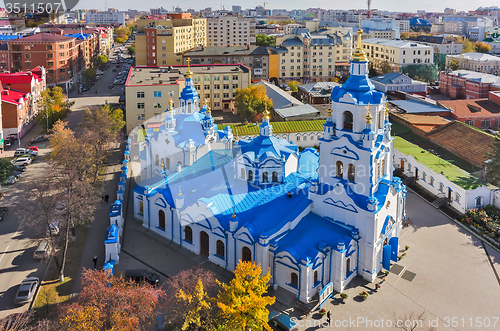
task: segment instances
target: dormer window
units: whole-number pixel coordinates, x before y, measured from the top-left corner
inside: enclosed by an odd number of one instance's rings
[[[345,111],[343,114],[343,127],[345,130],[349,130],[352,131],[353,127],[353,114],[349,111]]]

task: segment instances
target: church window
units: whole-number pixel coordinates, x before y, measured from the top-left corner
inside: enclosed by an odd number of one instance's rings
[[[346,130],[351,130],[352,132],[353,126],[353,114],[349,111],[345,111],[343,114],[343,121],[344,123],[343,128]]]
[[[192,227],[186,226],[184,230],[185,233],[184,238],[187,241],[191,243],[193,242],[193,232],[191,228]]]
[[[430,185],[433,186],[434,186],[434,179],[432,176],[430,179]]]
[[[242,248],[242,261],[245,262],[251,262],[251,258],[252,254],[249,248],[245,246],[245,247]]]
[[[297,273],[292,272],[291,275],[291,280],[290,284],[295,287],[298,287],[298,277]]]
[[[142,215],[144,214],[144,204],[142,200],[139,202],[139,214]]]
[[[384,118],[384,111],[382,108],[379,113],[379,129],[382,129],[383,128]]]
[[[480,196],[475,199],[475,203],[476,207],[481,207],[482,205],[482,197]]]
[[[159,156],[157,153],[155,156],[155,165],[158,166],[159,166]]]
[[[171,159],[167,158],[165,160],[165,169],[169,170],[170,168],[170,160]]]
[[[459,203],[460,205],[460,194],[459,193],[455,193],[455,202]]]
[[[278,174],[275,170],[272,174],[272,180],[273,182],[277,182],[278,180]]]
[[[381,176],[384,176],[385,174],[385,159],[382,160],[381,172]]]
[[[380,173],[381,165],[379,161],[377,164],[377,179],[381,178],[380,177]]]
[[[425,172],[424,172],[422,176],[422,179],[425,183],[426,179],[426,175],[427,176]]]
[[[252,170],[249,170],[248,173],[248,180],[251,181],[253,180],[253,174]]]
[[[241,168],[241,172],[240,177],[244,179],[245,177],[245,169],[243,168]]]
[[[163,210],[159,210],[158,214],[159,218],[159,227],[160,229],[165,230],[165,212]]]
[[[316,271],[318,270],[314,271],[314,280],[313,284],[316,284],[318,281],[318,271]]]
[[[346,263],[346,279],[348,275],[349,275],[351,266],[350,265],[350,258],[347,258]]]
[[[348,167],[348,180],[352,182],[355,182],[355,166],[353,164],[349,164]]]
[[[262,182],[268,182],[268,174],[267,172],[263,172],[262,177]]]
[[[443,192],[444,190],[444,186],[442,182],[440,182],[439,189],[439,191]]]
[[[337,177],[343,178],[343,163],[341,161],[337,161],[336,164],[336,171]]]
[[[225,257],[225,247],[224,243],[220,240],[217,240],[216,245],[216,254],[220,257],[224,259]]]

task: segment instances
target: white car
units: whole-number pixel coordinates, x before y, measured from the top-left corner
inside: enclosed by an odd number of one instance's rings
[[[10,162],[14,165],[22,166],[26,166],[30,164],[31,164],[32,161],[30,157],[20,157]]]
[[[96,71],[97,76],[98,75],[102,75],[103,73],[103,71],[97,70]]]
[[[56,205],[55,214],[60,215],[65,214],[67,210],[66,205],[67,207],[67,201],[63,200],[64,201],[61,201]]]
[[[51,233],[54,236],[58,235],[60,231],[59,226],[61,222],[61,220],[60,219],[56,219],[56,220],[51,223],[50,223],[49,227],[46,231],[46,235],[49,236],[49,228]]]

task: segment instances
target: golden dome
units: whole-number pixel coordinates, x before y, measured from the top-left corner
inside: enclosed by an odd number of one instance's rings
[[[332,110],[330,107],[327,111],[327,115],[330,116],[331,116],[332,112]]]
[[[362,62],[368,62],[368,60],[365,53],[362,48],[361,40],[361,36],[363,32],[361,28],[361,17],[359,14],[358,21],[358,28],[357,32],[358,36],[357,45],[355,50],[352,56],[351,61]]]
[[[371,124],[372,123],[371,121],[373,118],[371,114],[370,110],[368,110],[368,113],[366,117],[365,117],[367,121],[366,122],[367,124]]]
[[[185,78],[188,79],[192,78],[193,74],[193,73],[190,69],[190,65],[191,59],[189,58],[186,60],[188,64],[188,69],[185,75]]]

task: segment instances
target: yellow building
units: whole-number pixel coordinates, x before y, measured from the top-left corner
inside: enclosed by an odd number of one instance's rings
[[[206,46],[207,42],[207,38],[206,19],[202,18],[198,19],[190,18],[190,15],[183,15],[178,18],[171,14],[168,18],[163,16],[159,17],[148,17],[137,21],[136,50],[136,64],[141,65],[155,66],[158,65],[177,65],[182,64],[182,53],[201,45]]]
[[[126,121],[127,133],[131,132],[136,126],[143,124],[146,119],[157,118],[160,126],[161,116],[167,107],[170,94],[174,100],[178,100],[185,83],[185,74],[188,70],[188,66],[154,67],[146,67],[136,66],[131,69],[125,87],[126,111]],[[190,67],[193,74],[193,82],[199,96],[201,105],[206,100],[213,111],[234,111],[234,101],[236,89],[248,87],[251,83],[251,73],[249,68],[240,64],[233,65],[194,65]],[[180,105],[174,104],[175,108]]]

